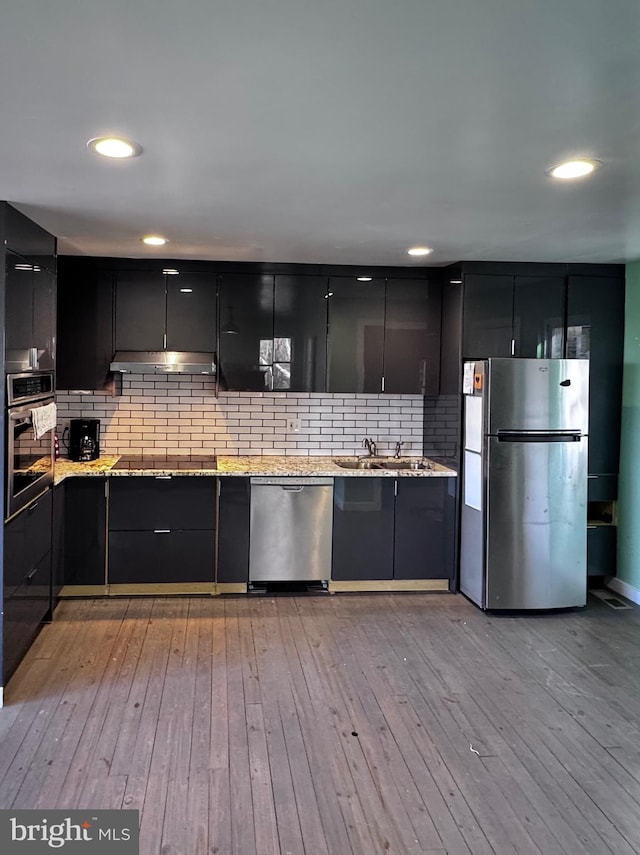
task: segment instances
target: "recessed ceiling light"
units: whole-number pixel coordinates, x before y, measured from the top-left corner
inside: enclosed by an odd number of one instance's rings
[[[147,235],[140,239],[146,244],[150,246],[163,246],[168,242],[166,238],[158,235]]]
[[[92,139],[87,142],[87,146],[97,153],[105,157],[120,159],[131,158],[142,154],[142,147],[134,141],[119,137],[102,137]]]
[[[568,180],[587,176],[600,168],[602,164],[600,161],[588,158],[576,158],[557,165],[547,170],[547,174],[551,177],[564,180]]]
[[[179,271],[176,269],[170,268],[166,268],[162,270],[162,273],[166,275],[179,275]]]
[[[411,248],[407,250],[407,253],[412,256],[425,256],[429,254],[433,251],[432,248],[421,246],[417,246]]]
[[[357,281],[364,282],[368,282],[372,281],[372,277],[362,276],[358,277],[357,276]]]

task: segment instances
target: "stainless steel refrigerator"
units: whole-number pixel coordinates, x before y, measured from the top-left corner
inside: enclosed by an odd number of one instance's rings
[[[588,360],[494,358],[465,363],[463,384],[464,418],[460,562],[460,590],[483,609],[548,609],[586,605],[587,462],[588,448]]]

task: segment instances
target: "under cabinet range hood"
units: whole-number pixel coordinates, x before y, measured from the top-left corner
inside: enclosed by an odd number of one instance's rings
[[[210,352],[162,351],[117,351],[110,365],[111,372],[132,373],[150,373],[161,374],[170,373],[215,375],[216,371],[215,360],[215,354]]]

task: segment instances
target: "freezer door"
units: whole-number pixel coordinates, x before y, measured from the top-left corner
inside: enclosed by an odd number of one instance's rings
[[[583,606],[586,601],[587,464],[588,440],[561,442],[505,442],[491,436],[487,441],[488,467],[486,533],[486,609],[541,609]]]
[[[568,429],[588,433],[588,406],[589,360],[534,359],[496,358],[488,360],[488,376],[485,380],[488,397],[488,433],[494,435],[501,429],[528,430],[557,430]]]

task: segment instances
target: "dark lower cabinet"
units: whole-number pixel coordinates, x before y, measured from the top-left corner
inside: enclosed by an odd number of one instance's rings
[[[215,582],[215,568],[216,479],[212,477],[135,476],[109,479],[108,584],[126,584]]]
[[[199,477],[161,475],[157,476],[138,476],[110,478],[109,495],[109,530],[131,530],[135,531],[156,530],[211,530],[215,528],[215,506],[216,496],[215,477]]]
[[[587,576],[616,576],[617,545],[617,527],[613,525],[590,525],[587,528]]]
[[[105,585],[106,511],[106,477],[95,477],[75,477],[67,479],[64,483],[65,490],[64,497],[65,514],[64,529],[64,572],[63,576],[65,585]]]
[[[338,581],[359,580],[384,580],[393,578],[395,480],[390,478],[354,477],[334,479],[333,551],[332,558],[332,580]]]
[[[109,584],[146,583],[214,582],[215,532],[206,530],[194,531],[175,530],[171,531],[109,531]]]
[[[419,479],[404,478],[397,480],[395,510],[394,565],[394,579],[454,579],[455,547],[456,478],[448,477]]]
[[[51,616],[51,548],[52,526],[52,491],[49,490],[4,526],[4,575],[3,658],[3,676],[5,684],[13,673],[34,639],[42,623]]]
[[[65,564],[65,514],[66,482],[62,482],[53,489],[52,545],[51,569],[52,583],[52,611],[57,604],[60,592],[64,584]]]
[[[391,579],[452,579],[454,575],[455,539],[455,494],[457,478],[335,478],[334,493],[333,547],[332,579],[336,581],[357,580],[367,581]]]
[[[218,479],[218,536],[217,583],[247,583],[249,567],[250,494],[250,479],[243,477],[227,477]]]

